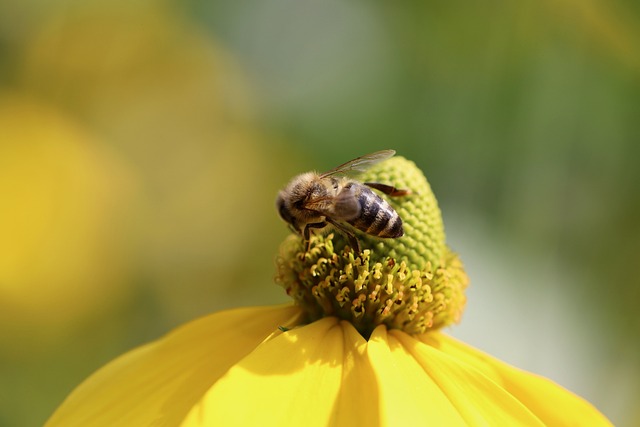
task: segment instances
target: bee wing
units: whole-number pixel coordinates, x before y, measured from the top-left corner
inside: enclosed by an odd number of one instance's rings
[[[351,172],[363,172],[374,164],[378,163],[395,155],[395,150],[383,150],[356,158],[338,166],[320,175],[321,178],[336,174],[343,174]]]
[[[335,197],[333,196],[325,196],[321,197],[311,198],[304,202],[304,208],[318,213],[322,215],[332,215],[333,211],[332,207],[334,203]]]
[[[342,220],[346,221],[351,220],[359,216],[361,211],[361,207],[359,202],[354,187],[349,187],[340,192],[334,200],[333,213],[332,217],[338,220]]]
[[[354,188],[350,187],[343,190],[336,196],[326,196],[305,201],[305,208],[339,221],[345,221],[353,219],[359,215],[361,209]]]

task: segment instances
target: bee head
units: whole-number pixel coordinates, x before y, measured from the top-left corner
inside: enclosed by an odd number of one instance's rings
[[[301,233],[303,228],[306,223],[301,217],[302,207],[299,205],[303,202],[302,198],[298,204],[296,200],[292,200],[291,193],[287,193],[286,190],[280,192],[276,200],[276,207],[280,216],[289,226],[292,231],[297,233]]]
[[[280,216],[284,220],[288,223],[295,226],[295,220],[290,211],[287,207],[285,199],[283,192],[280,192],[276,200],[276,207]]]
[[[318,181],[318,174],[310,172],[295,177],[279,194],[276,200],[276,207],[280,216],[290,225],[294,231],[301,233],[306,224],[321,221],[321,215],[307,208],[307,204],[310,199],[317,198],[325,189]]]

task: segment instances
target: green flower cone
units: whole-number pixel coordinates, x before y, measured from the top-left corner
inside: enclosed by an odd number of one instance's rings
[[[468,280],[459,258],[446,246],[442,216],[428,181],[414,163],[401,157],[395,157],[372,167],[358,179],[363,182],[378,182],[409,190],[409,195],[398,197],[383,196],[402,218],[405,236],[395,239],[385,239],[374,237],[353,229],[361,244],[362,253],[357,254],[348,246],[347,239],[340,233],[317,233],[311,237],[309,248],[299,235],[293,234],[281,245],[276,280],[306,313],[309,322],[328,316],[334,316],[351,322],[364,337],[369,337],[376,326],[383,324],[390,329],[399,329],[411,334],[419,334],[431,329],[436,329],[459,321],[466,301],[464,293]]]

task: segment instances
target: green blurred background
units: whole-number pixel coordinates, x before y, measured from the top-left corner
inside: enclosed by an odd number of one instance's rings
[[[640,281],[636,275],[640,257],[640,3],[629,0],[597,0],[428,2],[318,1],[63,1],[0,2],[0,426],[39,426],[76,384],[104,363],[192,318],[224,308],[285,302],[287,297],[272,282],[274,253],[287,230],[272,207],[277,190],[294,174],[311,169],[327,169],[356,156],[392,147],[424,169],[440,201],[450,245],[462,255],[472,280],[465,319],[450,333],[517,366],[546,375],[590,400],[619,426],[640,425]]]

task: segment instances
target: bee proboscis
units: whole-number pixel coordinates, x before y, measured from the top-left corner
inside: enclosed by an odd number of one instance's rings
[[[302,235],[306,242],[309,242],[311,230],[332,226],[347,237],[352,248],[356,253],[360,253],[360,244],[353,231],[352,227],[372,236],[383,238],[398,238],[404,235],[402,219],[389,203],[373,191],[372,188],[392,197],[404,196],[410,194],[410,190],[398,189],[392,185],[370,182],[360,182],[344,175],[362,172],[371,166],[395,155],[395,150],[384,150],[356,158],[324,173],[310,172],[304,173],[293,178],[277,197],[276,204],[279,214],[291,227],[296,232]]]

